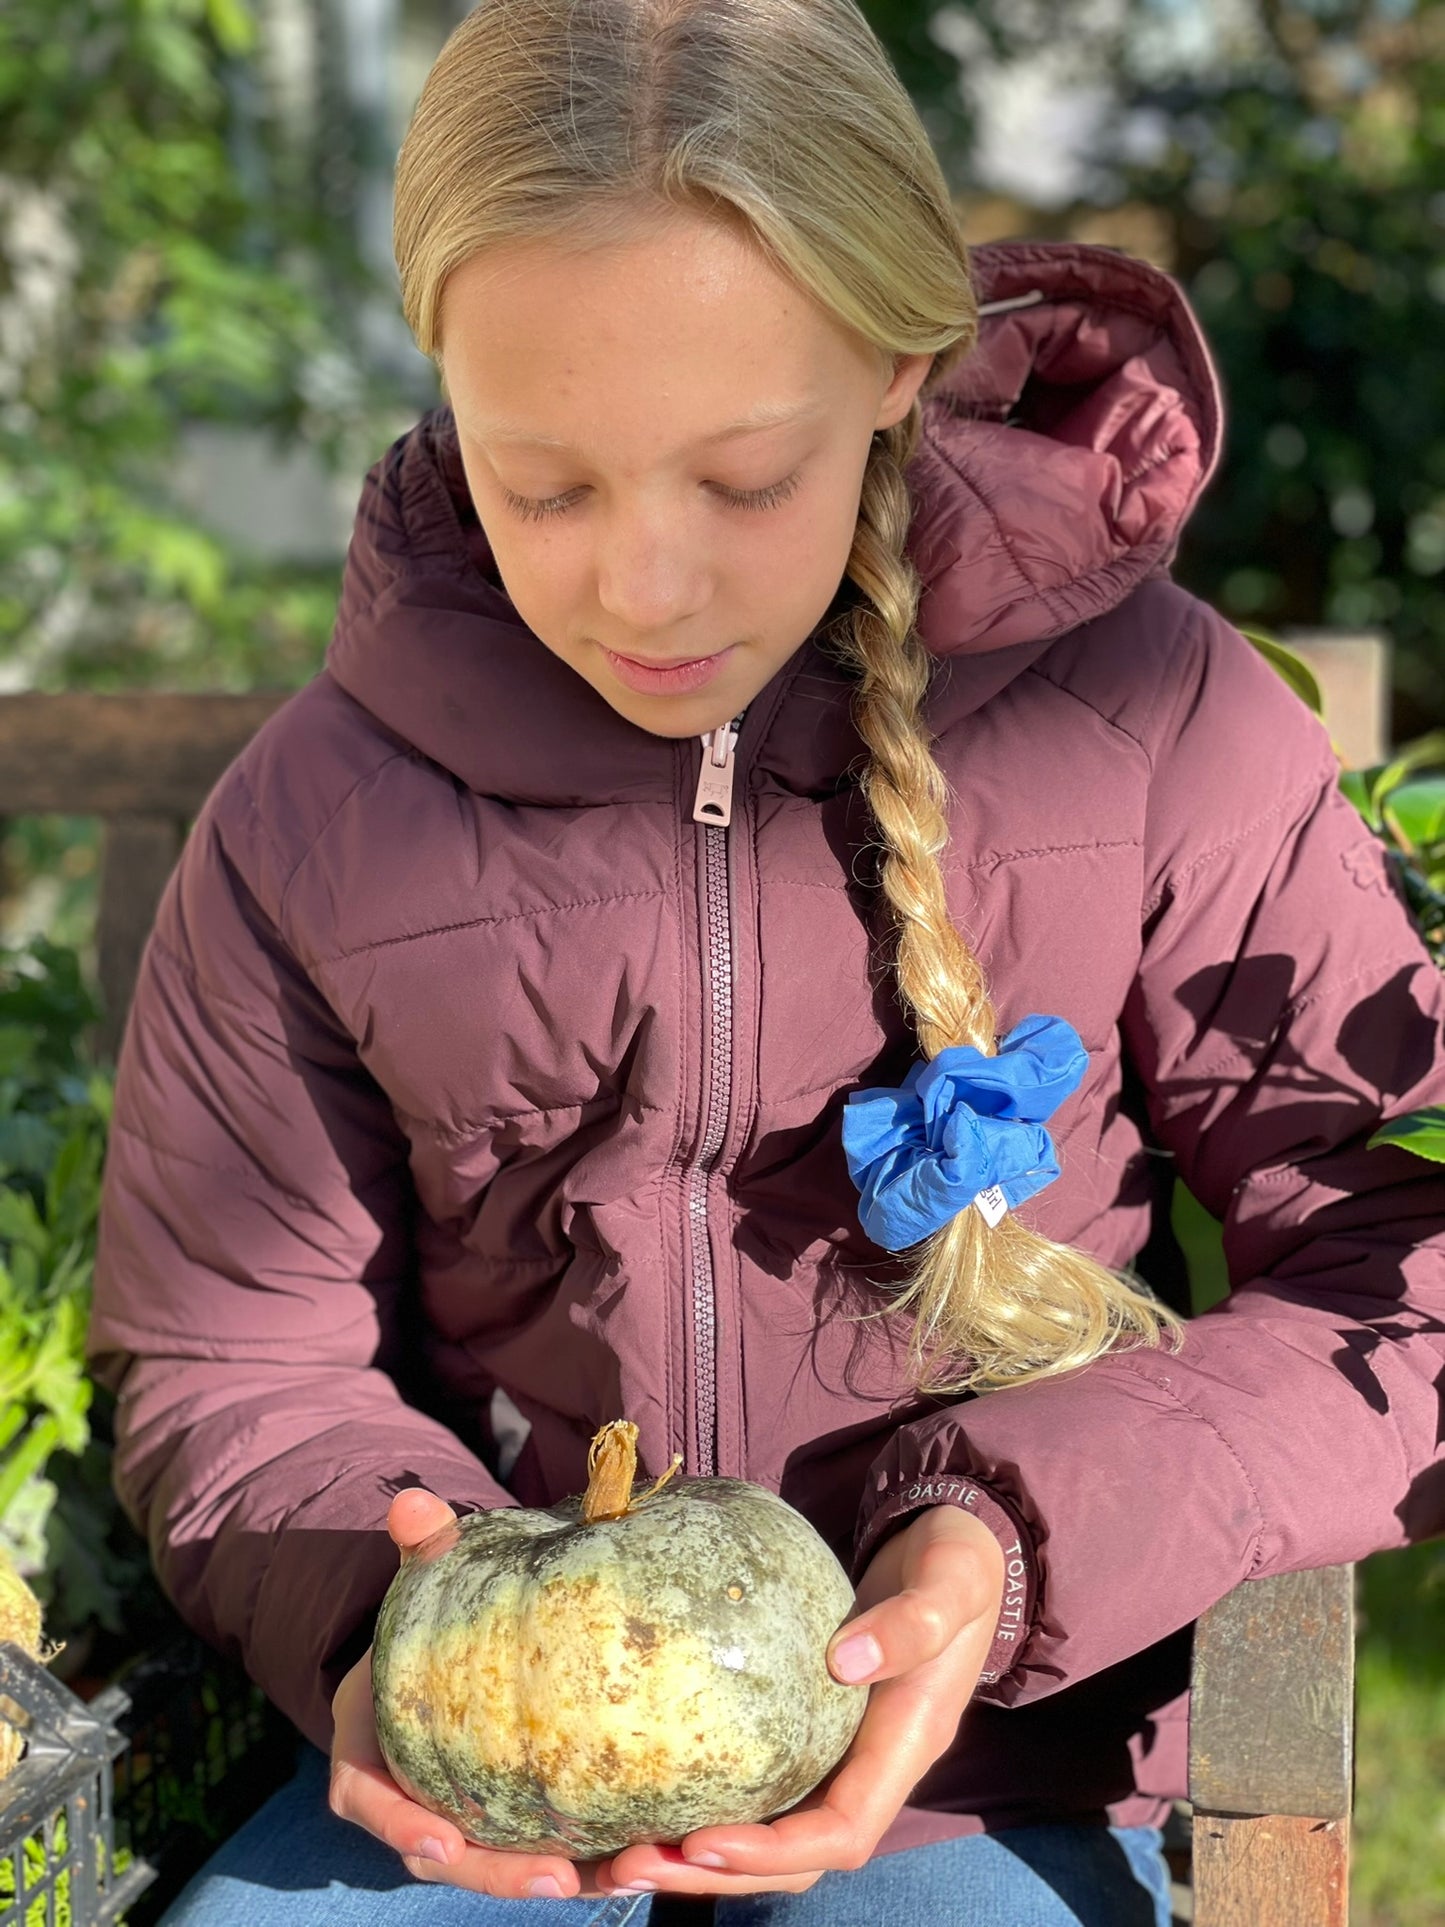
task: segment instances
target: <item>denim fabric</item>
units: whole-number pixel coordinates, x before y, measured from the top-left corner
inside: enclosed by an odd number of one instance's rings
[[[1169,1927],[1168,1876],[1156,1830],[1049,1824],[960,1839],[878,1857],[860,1870],[827,1874],[804,1894],[775,1893],[718,1901],[717,1927],[973,1927]],[[391,1850],[330,1812],[326,1804],[327,1763],[315,1748],[305,1747],[298,1773],[207,1864],[163,1917],[165,1927],[406,1927],[647,1927],[651,1896],[568,1900],[497,1900],[445,1886],[415,1882]]]

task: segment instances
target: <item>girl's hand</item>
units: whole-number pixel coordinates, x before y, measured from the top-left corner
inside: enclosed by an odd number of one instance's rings
[[[596,1863],[576,1863],[559,1856],[487,1849],[469,1842],[454,1825],[406,1797],[388,1772],[377,1739],[371,1687],[371,1650],[340,1682],[332,1703],[335,1723],[329,1802],[332,1810],[397,1850],[409,1871],[419,1879],[447,1883],[499,1898],[597,1895]],[[395,1496],[386,1525],[402,1556],[456,1516],[449,1506],[429,1492],[413,1487]]]
[[[709,1827],[690,1834],[678,1847],[634,1845],[602,1866],[602,1891],[626,1890],[637,1883],[670,1893],[733,1895],[765,1890],[803,1891],[828,1871],[864,1865],[918,1781],[951,1744],[991,1645],[1004,1590],[1004,1558],[996,1537],[977,1518],[957,1507],[928,1508],[886,1541],[869,1564],[857,1593],[859,1612],[833,1636],[829,1666],[840,1679],[839,1650],[869,1636],[877,1645],[877,1664],[861,1676],[873,1683],[865,1716],[848,1754],[827,1780],[798,1806],[770,1824]]]

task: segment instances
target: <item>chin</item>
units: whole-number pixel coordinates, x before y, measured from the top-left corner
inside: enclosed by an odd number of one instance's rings
[[[614,701],[611,706],[639,727],[656,736],[677,740],[693,739],[730,722],[744,705],[741,701],[719,706],[715,698],[706,704],[700,701],[688,705],[678,699],[637,697],[625,707]]]
[[[731,721],[752,700],[747,693],[731,694],[710,687],[687,697],[648,695],[604,684],[599,679],[591,685],[616,712],[648,733],[668,739],[683,740],[698,737]]]

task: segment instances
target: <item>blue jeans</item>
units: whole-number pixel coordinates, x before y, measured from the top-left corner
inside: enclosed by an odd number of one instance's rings
[[[1041,1824],[878,1856],[858,1871],[827,1873],[805,1894],[773,1893],[717,1901],[717,1927],[956,1927],[1170,1927],[1169,1879],[1157,1829]],[[297,1775],[215,1854],[162,1918],[165,1927],[439,1927],[647,1927],[652,1896],[564,1900],[497,1900],[442,1885],[414,1881],[394,1851],[331,1812],[326,1803],[328,1766],[324,1755],[307,1745]]]

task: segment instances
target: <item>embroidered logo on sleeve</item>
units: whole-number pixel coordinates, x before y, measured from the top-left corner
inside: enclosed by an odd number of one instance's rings
[[[1360,888],[1387,896],[1393,894],[1384,849],[1376,842],[1356,842],[1347,846],[1341,853],[1342,864],[1352,881]]]

